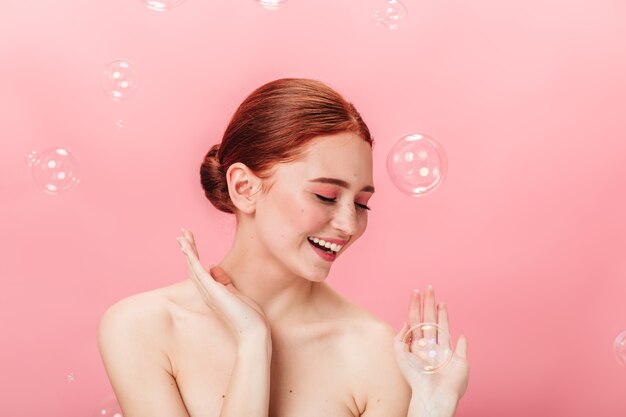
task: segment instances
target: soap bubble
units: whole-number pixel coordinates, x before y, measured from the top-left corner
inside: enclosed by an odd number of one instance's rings
[[[157,11],[164,11],[180,5],[185,0],[142,0],[143,2],[149,9]]]
[[[256,0],[257,3],[263,7],[269,10],[276,10],[287,0]]]
[[[74,374],[75,373],[71,372],[67,375],[67,382],[70,383],[74,382],[75,378]]]
[[[397,29],[402,22],[406,19],[407,9],[403,3],[397,0],[385,0],[381,6],[381,10],[377,10],[373,13],[372,18],[373,22],[378,26],[384,26],[390,29]]]
[[[77,160],[68,150],[58,147],[54,147],[44,150],[39,155],[36,151],[32,151],[26,157],[27,164],[31,167],[31,171],[37,186],[45,192],[49,194],[55,194],[65,191],[70,188],[75,184],[79,182],[78,173],[79,169]]]
[[[621,332],[615,340],[614,345],[614,352],[618,361],[622,366],[626,366],[626,331]]]
[[[447,171],[447,160],[443,148],[427,135],[418,133],[412,133],[399,138],[388,153],[386,165],[388,173],[393,183],[401,192],[415,196],[422,196],[431,192],[441,184]]]
[[[110,417],[123,417],[123,415],[120,407],[115,396],[114,395],[109,397],[102,402],[101,406],[96,409],[93,414],[93,417],[103,417],[101,416]]]
[[[116,101],[122,100],[130,96],[137,86],[136,81],[136,72],[133,65],[128,60],[115,60],[106,65],[103,70],[101,82],[104,90],[106,94]]]
[[[405,351],[411,353],[409,356],[409,363],[419,371],[428,374],[436,373],[448,364],[452,358],[453,354],[450,337],[449,333],[441,327],[434,323],[425,322],[415,325],[408,330],[403,337]]]

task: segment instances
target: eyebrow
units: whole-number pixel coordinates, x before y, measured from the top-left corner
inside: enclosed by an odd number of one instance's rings
[[[325,183],[332,184],[340,186],[344,188],[349,188],[349,184],[345,181],[340,179],[324,177],[313,179],[308,181],[311,182]],[[368,185],[363,187],[360,191],[364,191],[374,193],[375,189],[373,185]]]

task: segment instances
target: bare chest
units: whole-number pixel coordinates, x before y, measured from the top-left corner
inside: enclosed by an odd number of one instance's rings
[[[351,417],[360,416],[359,406],[351,389],[353,385],[346,348],[339,333],[317,327],[308,331],[298,330],[293,333],[274,334],[272,338],[272,351],[269,417],[319,417],[324,416]],[[236,358],[236,343],[225,328],[206,320],[186,319],[178,322],[169,355],[180,394],[191,417],[218,417],[227,392],[231,374]]]

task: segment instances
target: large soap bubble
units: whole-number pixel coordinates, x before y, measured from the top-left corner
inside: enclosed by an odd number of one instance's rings
[[[404,193],[419,197],[430,193],[442,183],[447,170],[447,160],[444,149],[429,136],[421,133],[411,133],[398,139],[388,153],[386,166],[389,176],[396,187]]]
[[[137,77],[134,65],[127,60],[115,60],[105,66],[102,73],[101,83],[104,91],[112,100],[119,101],[128,98],[137,87]]]
[[[31,167],[31,171],[36,184],[41,190],[49,194],[57,194],[67,190],[80,181],[78,177],[79,168],[77,160],[67,149],[59,147],[51,147],[39,153],[32,151],[26,156],[26,162]]]
[[[435,323],[430,323],[424,322],[413,326],[406,332],[402,339],[405,346],[405,351],[409,352],[409,363],[420,372],[428,374],[436,373],[447,365],[453,357],[450,336],[447,331]]]

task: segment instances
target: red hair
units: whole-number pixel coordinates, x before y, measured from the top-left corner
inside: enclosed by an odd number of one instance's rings
[[[298,78],[284,78],[267,83],[253,91],[240,105],[232,117],[225,131],[221,143],[213,145],[204,158],[200,168],[201,183],[206,196],[217,209],[229,213],[235,213],[236,209],[230,198],[225,175],[230,165],[236,162],[243,163],[262,179],[270,178],[272,168],[278,163],[294,162],[303,156],[307,145],[317,136],[334,134],[347,131],[355,133],[373,147],[373,141],[368,128],[355,107],[337,92],[325,84],[317,80]],[[263,188],[263,192],[267,192],[271,186]]]

